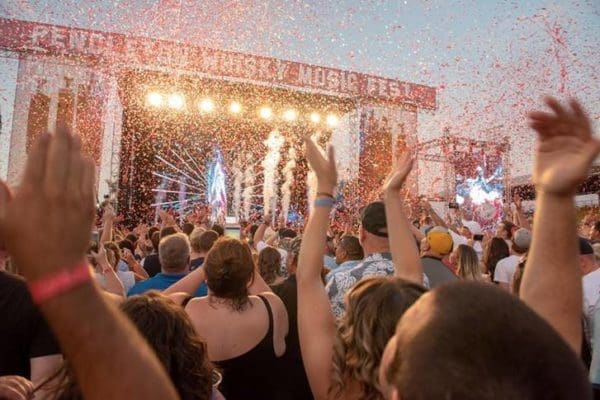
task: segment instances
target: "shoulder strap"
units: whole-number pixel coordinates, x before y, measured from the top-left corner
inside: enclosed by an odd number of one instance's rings
[[[193,297],[194,296],[186,296],[183,300],[181,304],[182,307],[185,308],[189,302]]]
[[[271,336],[273,333],[273,316],[271,306],[269,302],[264,296],[260,295],[257,296],[263,301],[263,302],[267,310],[269,321],[269,325],[268,336]]]

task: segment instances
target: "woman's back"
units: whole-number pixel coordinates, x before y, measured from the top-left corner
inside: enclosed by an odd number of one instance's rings
[[[198,335],[207,342],[209,358],[221,368],[223,373],[223,380],[220,386],[221,391],[227,399],[248,399],[252,398],[271,399],[286,399],[285,387],[280,387],[282,380],[278,376],[281,372],[282,357],[285,352],[285,337],[287,333],[287,316],[283,305],[278,297],[271,293],[264,293],[258,296],[249,296],[247,305],[240,311],[235,310],[225,301],[216,297],[205,297],[191,300],[186,309],[192,320]]]

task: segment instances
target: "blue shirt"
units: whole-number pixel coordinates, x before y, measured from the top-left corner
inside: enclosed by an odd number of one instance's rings
[[[154,290],[163,291],[187,275],[185,273],[175,274],[168,274],[160,273],[151,278],[137,283],[131,288],[127,294],[127,296],[142,294],[147,291]],[[208,288],[206,283],[203,283],[195,294],[195,297],[207,296]]]

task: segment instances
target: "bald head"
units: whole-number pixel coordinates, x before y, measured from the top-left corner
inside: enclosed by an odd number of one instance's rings
[[[380,379],[388,398],[398,397],[403,400],[448,398],[455,399],[494,399],[501,398],[522,399],[541,398],[564,399],[591,399],[591,390],[583,364],[553,328],[517,298],[494,287],[476,282],[460,282],[443,286],[421,297],[402,317],[382,359]]]

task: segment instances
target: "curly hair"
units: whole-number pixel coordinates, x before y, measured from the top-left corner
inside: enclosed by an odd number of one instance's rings
[[[155,291],[149,291],[142,295],[130,297],[121,305],[121,309],[134,324],[145,338],[152,349],[169,375],[182,400],[209,400],[212,395],[212,379],[215,368],[209,360],[206,344],[200,340],[196,334],[192,324],[182,307],[163,294]],[[50,389],[56,393],[55,399],[65,400],[83,399],[68,363],[66,361],[57,374],[59,385],[55,388]]]
[[[246,306],[250,306],[248,286],[253,282],[254,276],[254,261],[252,257],[252,253],[248,245],[241,241],[230,237],[221,237],[213,246],[207,255],[204,264],[207,280],[207,284],[212,294],[209,298],[210,302],[213,296],[225,300],[230,307],[234,310],[240,312],[244,310]]]
[[[388,340],[393,336],[397,322],[405,311],[427,290],[423,286],[397,278],[389,277],[371,277],[359,281],[349,292],[346,298],[347,312],[339,321],[338,329],[334,346],[333,365],[333,383],[329,390],[331,396],[340,396],[349,380],[358,382],[361,391],[357,397],[366,400],[382,399],[378,376],[380,360]]]
[[[272,247],[266,247],[260,251],[258,258],[258,265],[260,274],[267,284],[273,284],[277,278],[277,277],[281,276],[281,255],[278,250]]]

